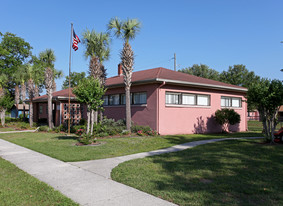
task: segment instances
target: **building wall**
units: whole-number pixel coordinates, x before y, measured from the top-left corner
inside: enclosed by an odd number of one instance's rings
[[[157,128],[157,118],[156,120],[157,112],[157,90],[158,84],[149,84],[147,85],[135,85],[131,87],[131,92],[146,92],[147,94],[147,104],[145,105],[131,105],[131,112],[132,120],[134,124],[143,125],[147,125],[151,127],[152,129],[156,130]],[[123,119],[125,119],[125,105],[114,105],[112,106],[104,106],[104,115],[108,118],[112,118],[116,120]],[[126,93],[125,92],[124,86],[120,88],[113,88],[115,89],[108,88],[105,95],[118,94]]]
[[[204,89],[193,88],[168,85],[165,85],[160,88],[159,95],[159,113],[158,117],[159,127],[159,133],[163,135],[168,134],[180,134],[203,133],[210,133],[221,132],[221,127],[217,124],[213,118],[214,113],[217,109],[221,109],[221,96],[240,97],[245,101],[244,95],[240,93],[233,92],[219,91]],[[202,94],[206,94],[211,95],[210,106],[188,106],[178,105],[174,106],[165,104],[165,91],[178,92],[191,93]],[[246,102],[242,102],[242,108],[233,108],[236,112],[240,114],[241,118],[241,122],[238,124],[229,128],[233,131],[247,131],[247,106]]]

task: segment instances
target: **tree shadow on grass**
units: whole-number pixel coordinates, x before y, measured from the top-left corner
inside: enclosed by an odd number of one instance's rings
[[[150,157],[154,163],[162,166],[163,172],[169,178],[164,179],[162,174],[156,181],[152,181],[156,184],[154,189],[164,194],[163,198],[167,199],[166,195],[174,192],[176,203],[181,205],[185,205],[192,201],[196,201],[196,195],[200,195],[197,201],[202,205],[226,204],[249,205],[280,205],[283,201],[283,195],[279,192],[283,185],[282,181],[277,182],[283,175],[283,156],[278,156],[276,152],[271,152],[274,150],[266,146],[253,144],[252,141],[238,140],[232,140],[233,142],[228,141],[205,145],[180,152],[172,153],[154,157]],[[283,149],[278,149],[279,153],[283,152]]]
[[[69,136],[65,135],[67,136],[61,136],[53,137],[59,140],[76,140],[79,138],[76,136]]]

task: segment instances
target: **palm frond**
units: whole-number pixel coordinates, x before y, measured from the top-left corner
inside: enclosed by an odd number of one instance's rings
[[[113,18],[109,21],[109,22],[107,26],[108,27],[108,31],[110,31],[114,30],[114,36],[116,36],[118,38],[122,37],[123,39],[122,34],[122,28],[124,23],[117,17]]]

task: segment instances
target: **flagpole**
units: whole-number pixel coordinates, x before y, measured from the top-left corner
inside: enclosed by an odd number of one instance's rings
[[[70,127],[71,115],[70,110],[71,112],[70,96],[71,90],[70,92],[71,88],[70,90],[70,84],[71,68],[71,52],[72,46],[73,30],[73,23],[71,23],[71,35],[70,44],[70,48],[69,63],[69,98],[68,102],[69,106],[68,111],[69,109],[68,122],[68,135],[70,135]]]

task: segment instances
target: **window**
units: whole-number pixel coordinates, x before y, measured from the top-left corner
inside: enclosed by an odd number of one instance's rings
[[[181,93],[172,93],[166,92],[166,104],[181,104],[180,97],[181,97]]]
[[[206,95],[197,95],[197,105],[204,106],[209,106],[210,104],[210,96]]]
[[[133,104],[146,104],[147,102],[147,96],[145,92],[141,93],[133,93]]]
[[[170,104],[187,105],[192,105],[205,106],[209,106],[210,104],[210,95],[194,94],[184,93],[180,93],[166,92],[166,104]]]
[[[104,100],[103,105],[108,105],[108,96],[103,96],[103,102]]]
[[[121,96],[121,105],[125,105],[126,103],[126,101],[125,94],[121,94],[120,98]]]
[[[182,104],[191,105],[195,105],[196,103],[196,95],[190,94],[183,94],[182,97]]]
[[[232,97],[228,97],[222,96],[221,99],[221,107],[238,107],[238,108],[242,106],[241,103],[242,99],[241,101],[241,98]]]
[[[115,94],[117,95],[109,95],[109,105],[119,105],[119,94]]]
[[[39,113],[42,114],[43,112],[43,106],[39,106]]]

